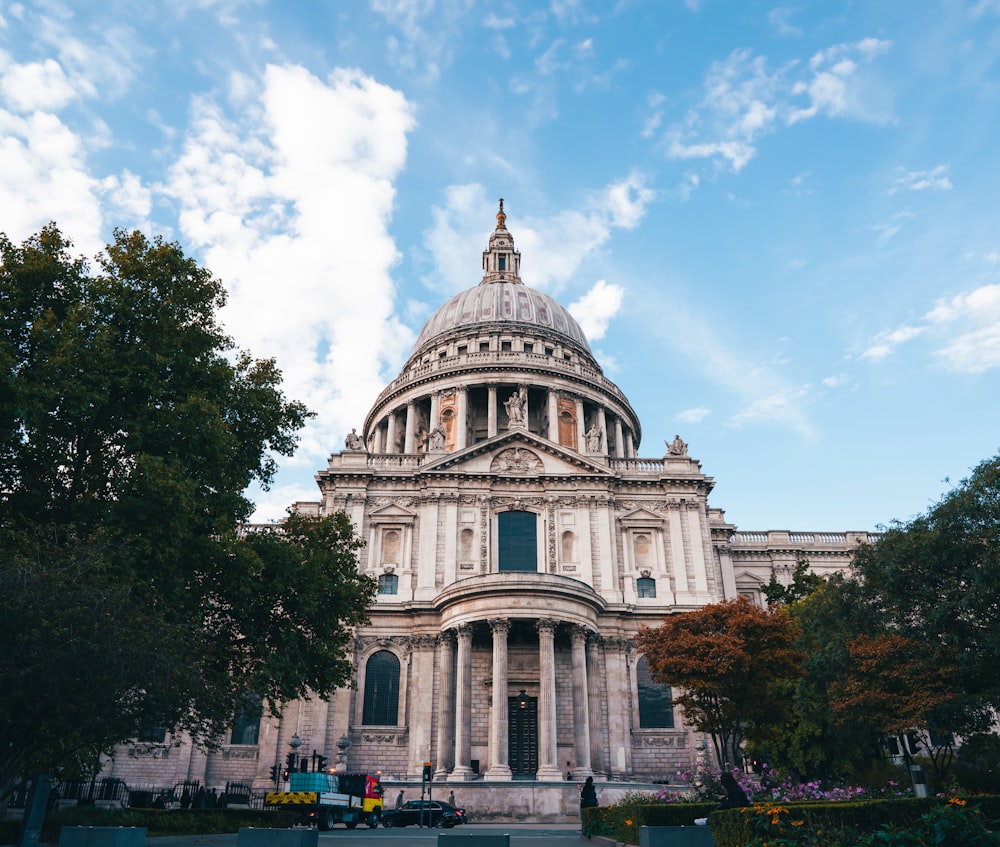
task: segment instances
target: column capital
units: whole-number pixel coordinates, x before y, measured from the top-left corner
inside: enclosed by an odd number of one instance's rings
[[[453,632],[459,640],[467,639],[471,638],[472,632],[472,627],[471,623],[462,623],[453,627],[448,631]]]
[[[571,627],[571,635],[574,641],[580,639],[585,640],[594,632],[591,629],[582,625],[576,624]]]
[[[539,619],[535,621],[535,626],[540,635],[543,634],[554,636],[555,630],[558,624],[558,622],[552,619]]]
[[[492,631],[496,634],[499,633],[505,634],[509,633],[511,626],[511,621],[507,618],[492,618],[488,621]]]

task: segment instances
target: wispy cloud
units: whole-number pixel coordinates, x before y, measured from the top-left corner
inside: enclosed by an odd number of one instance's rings
[[[738,173],[754,158],[760,139],[776,130],[819,115],[883,123],[889,121],[889,115],[870,101],[864,69],[890,48],[890,42],[868,37],[857,42],[836,45],[816,53],[805,63],[793,61],[771,70],[765,57],[745,48],[734,51],[727,59],[713,63],[706,74],[701,101],[687,113],[683,121],[674,124],[664,132],[660,143],[667,157],[681,159],[706,159]]]
[[[875,363],[884,360],[901,346],[921,336],[927,339],[931,355],[949,370],[964,373],[981,373],[1000,366],[1000,284],[987,284],[948,299],[941,299],[924,317],[920,325],[905,325],[893,330],[879,333],[860,357]]]
[[[706,407],[695,407],[681,411],[675,416],[675,420],[684,423],[698,423],[710,414],[711,410]]]
[[[929,170],[919,171],[901,171],[894,181],[889,193],[892,194],[898,191],[919,191],[931,189],[940,190],[950,190],[954,187],[949,176],[949,165],[939,165]]]

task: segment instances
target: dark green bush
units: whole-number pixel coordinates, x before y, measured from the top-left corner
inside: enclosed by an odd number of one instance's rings
[[[266,811],[246,809],[229,809],[208,811],[136,809],[106,809],[89,806],[76,806],[62,809],[46,817],[41,834],[42,841],[57,842],[59,833],[64,826],[105,826],[146,827],[148,836],[236,833],[241,827],[282,828],[291,826],[295,819],[293,813],[282,811]]]
[[[668,803],[650,802],[648,793],[623,800],[614,806],[583,810],[583,831],[587,836],[602,835],[626,844],[638,844],[639,826],[691,826],[697,818],[707,817],[718,803]]]

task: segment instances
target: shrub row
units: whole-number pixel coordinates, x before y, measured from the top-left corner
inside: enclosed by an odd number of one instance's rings
[[[691,826],[696,818],[708,817],[717,847],[746,847],[755,837],[755,818],[763,816],[777,822],[790,833],[825,833],[825,844],[853,844],[856,836],[874,833],[887,824],[902,828],[915,827],[923,816],[933,809],[941,807],[946,801],[935,798],[898,798],[879,800],[825,802],[820,801],[758,804],[751,808],[719,811],[714,803],[645,803],[635,800],[612,806],[582,810],[584,834],[607,836],[625,844],[638,844],[640,826]],[[1000,796],[968,797],[968,808],[978,808],[987,821],[1000,821]]]

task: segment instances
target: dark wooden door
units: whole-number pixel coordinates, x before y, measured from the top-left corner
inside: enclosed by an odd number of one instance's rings
[[[521,696],[508,698],[508,709],[509,763],[513,776],[534,775],[538,766],[538,718],[537,697]]]

